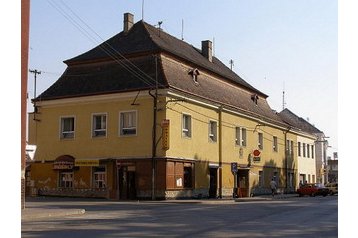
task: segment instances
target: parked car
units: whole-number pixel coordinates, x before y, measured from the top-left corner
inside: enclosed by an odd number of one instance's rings
[[[338,194],[338,182],[331,182],[333,183],[328,183],[324,186],[327,187],[329,190],[329,194],[331,195]]]
[[[298,193],[300,197],[305,195],[314,196],[318,195],[327,196],[329,193],[329,189],[324,186],[323,184],[317,183],[308,183],[301,186],[301,187],[297,189],[297,193]]]

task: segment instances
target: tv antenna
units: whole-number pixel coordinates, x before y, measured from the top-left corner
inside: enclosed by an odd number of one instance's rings
[[[284,110],[286,106],[285,97],[285,84],[283,81],[283,89],[282,104],[282,110]]]

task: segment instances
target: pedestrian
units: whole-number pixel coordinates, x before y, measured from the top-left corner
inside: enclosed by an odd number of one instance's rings
[[[277,187],[277,185],[274,179],[273,177],[270,183],[271,190],[272,192],[272,196],[274,197]]]

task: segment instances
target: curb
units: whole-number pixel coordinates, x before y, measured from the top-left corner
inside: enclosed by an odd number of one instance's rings
[[[23,221],[27,221],[36,219],[49,218],[61,217],[75,215],[81,215],[85,214],[85,209],[65,209],[67,210],[61,209],[35,209],[29,208],[22,212],[21,216],[21,220]]]

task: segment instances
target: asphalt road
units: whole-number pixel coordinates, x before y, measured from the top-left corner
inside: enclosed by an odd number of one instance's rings
[[[269,201],[237,202],[230,201],[198,203],[194,202],[118,202],[99,200],[54,199],[45,201],[45,205],[68,209],[80,208],[86,210],[85,214],[58,218],[51,218],[22,222],[22,237],[64,237],[69,238],[74,237],[78,238],[105,237],[301,237],[338,237],[338,196],[328,196],[326,197],[298,197],[286,199]]]

